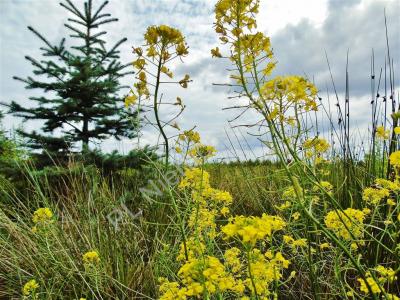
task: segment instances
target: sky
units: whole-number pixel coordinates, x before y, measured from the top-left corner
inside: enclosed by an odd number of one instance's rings
[[[390,48],[395,70],[399,70],[400,48],[400,0],[262,0],[258,17],[258,29],[271,37],[271,42],[278,64],[272,76],[295,74],[302,75],[314,81],[326,106],[329,94],[333,111],[333,90],[325,53],[328,57],[339,98],[342,102],[345,86],[346,56],[349,52],[350,106],[352,127],[367,130],[371,112],[370,64],[372,51],[374,52],[376,74],[384,67],[386,51],[384,12],[386,10]],[[111,0],[104,10],[120,20],[103,27],[108,32],[106,39],[108,46],[125,36],[129,40],[120,47],[122,62],[131,62],[134,58],[130,47],[143,45],[143,34],[148,26],[166,24],[180,29],[185,36],[189,47],[189,55],[171,68],[178,78],[188,73],[193,80],[188,89],[183,89],[178,86],[166,87],[164,92],[167,97],[181,96],[187,108],[177,122],[183,130],[196,127],[205,143],[214,145],[225,157],[239,155],[231,148],[238,148],[238,142],[250,149],[242,152],[252,158],[265,154],[265,148],[244,128],[232,129],[232,126],[251,123],[259,119],[254,113],[249,113],[236,123],[229,122],[235,115],[234,111],[223,109],[235,105],[234,100],[228,98],[230,89],[212,84],[227,82],[227,65],[223,61],[210,58],[210,49],[218,45],[218,39],[213,29],[215,0]],[[59,5],[58,0],[0,0],[0,102],[16,101],[27,106],[32,105],[28,98],[35,95],[41,95],[40,91],[26,90],[21,82],[13,80],[12,76],[26,77],[32,75],[32,66],[24,58],[25,54],[40,59],[42,42],[26,28],[31,25],[53,43],[59,43],[61,38],[69,34],[63,25],[71,15]],[[106,151],[117,150],[125,153],[138,146],[136,140],[124,140],[120,142],[109,139],[100,144],[92,145]],[[20,119],[6,115],[2,125],[10,131],[21,126],[27,130],[40,128],[40,121],[22,124]],[[157,143],[158,133],[150,126],[144,126],[139,146]],[[134,76],[123,78],[122,84],[131,85],[134,81]],[[71,0],[78,7],[83,7],[83,0]],[[394,79],[398,91],[400,76]],[[95,8],[103,1],[93,0]],[[324,132],[325,120],[319,130]],[[168,117],[170,111],[165,111],[164,118]],[[70,38],[66,44],[74,43]],[[171,136],[176,132],[170,131]]]

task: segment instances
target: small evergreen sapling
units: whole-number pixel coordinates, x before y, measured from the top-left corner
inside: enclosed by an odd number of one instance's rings
[[[19,133],[28,140],[28,146],[34,149],[43,149],[47,152],[59,155],[70,151],[72,147],[82,146],[82,152],[89,150],[89,142],[98,141],[113,137],[117,139],[124,137],[133,138],[138,130],[131,120],[137,119],[134,114],[123,109],[123,98],[118,92],[124,87],[119,84],[119,80],[124,76],[133,72],[124,69],[131,64],[122,64],[119,60],[119,46],[128,39],[123,38],[110,48],[106,50],[106,42],[103,38],[107,31],[99,31],[99,26],[119,20],[102,11],[109,1],[103,2],[97,9],[93,9],[91,0],[85,2],[84,8],[81,12],[70,0],[66,0],[59,4],[73,15],[65,25],[71,32],[70,36],[79,42],[71,47],[66,47],[64,37],[58,46],[52,44],[41,34],[31,27],[27,28],[44,42],[43,53],[44,60],[38,60],[28,56],[24,57],[34,66],[34,76],[25,78],[13,77],[25,83],[27,89],[38,89],[44,92],[43,96],[28,98],[36,104],[32,107],[21,105],[13,100],[9,106],[9,112],[18,117],[22,117],[24,121],[31,120],[45,120],[40,132],[19,130]]]

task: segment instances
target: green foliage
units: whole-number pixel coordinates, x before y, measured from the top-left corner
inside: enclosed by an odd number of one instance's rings
[[[118,94],[122,87],[118,82],[122,77],[133,72],[123,71],[130,64],[122,64],[119,60],[119,46],[126,41],[125,37],[107,50],[104,38],[106,31],[99,31],[99,26],[119,20],[102,11],[108,2],[104,2],[97,9],[93,9],[91,0],[85,2],[83,10],[79,11],[70,0],[67,0],[60,5],[74,15],[65,25],[71,32],[70,36],[78,42],[68,49],[65,45],[65,38],[62,39],[59,45],[53,45],[41,34],[31,27],[27,28],[44,42],[43,57],[47,60],[38,60],[29,56],[24,57],[34,66],[34,78],[29,76],[25,79],[18,77],[14,78],[25,83],[27,89],[38,89],[44,92],[45,96],[28,98],[36,104],[31,108],[13,101],[9,106],[9,112],[18,117],[22,117],[24,121],[33,120],[44,120],[41,133],[34,131],[30,132],[18,131],[22,136],[28,139],[28,146],[34,149],[43,149],[50,154],[66,155],[71,147],[75,147],[81,142],[83,150],[88,150],[90,141],[103,140],[112,137],[119,139],[123,137],[135,137],[137,130],[136,125],[132,121],[137,114],[128,112],[123,109],[123,98]]]

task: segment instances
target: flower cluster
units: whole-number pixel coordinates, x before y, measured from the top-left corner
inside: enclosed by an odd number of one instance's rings
[[[357,279],[360,284],[360,291],[367,295],[371,293],[367,286],[369,286],[373,294],[380,294],[385,292],[384,285],[389,284],[397,280],[396,272],[391,268],[387,268],[381,265],[379,265],[371,271],[376,275],[373,277],[371,276],[371,272],[366,272],[366,281],[362,278]],[[397,297],[397,296],[386,293],[390,297],[387,299],[397,299],[392,297]],[[377,281],[373,278],[375,277]]]
[[[35,291],[39,288],[39,284],[37,283],[35,279],[31,279],[33,280],[28,281],[24,286],[22,290],[22,292],[24,296],[29,296],[35,293]]]
[[[178,187],[182,191],[190,195],[193,206],[187,220],[187,227],[190,231],[190,235],[181,243],[179,253],[176,258],[181,264],[177,273],[178,281],[170,281],[163,277],[160,282],[161,300],[186,299],[190,297],[205,298],[227,294],[239,299],[249,299],[248,296],[267,297],[271,294],[270,288],[272,283],[281,280],[283,269],[288,268],[290,262],[283,257],[282,252],[270,250],[262,252],[258,247],[261,242],[270,241],[275,232],[283,229],[286,224],[280,217],[263,214],[261,217],[230,216],[227,224],[223,226],[218,225],[218,219],[225,218],[231,214],[229,208],[233,200],[230,193],[211,187],[209,174],[201,166],[186,169]],[[195,140],[194,147],[198,153],[197,147],[203,147],[197,137],[185,131],[182,140]],[[219,241],[215,248],[225,248],[222,258],[211,249],[209,245]],[[232,240],[241,246],[237,247],[228,244]],[[206,148],[200,151],[213,152]],[[298,247],[301,241],[296,241]]]
[[[52,222],[53,214],[50,208],[46,207],[44,208],[40,208],[35,211],[33,215],[32,220],[35,224],[47,224],[51,222]]]
[[[237,67],[237,72],[232,73],[230,77],[243,87],[243,95],[248,97],[250,101],[249,107],[256,109],[270,122],[276,124],[276,121],[293,126],[299,123],[298,114],[312,110],[317,110],[316,96],[318,91],[313,84],[301,76],[279,76],[269,80],[264,79],[270,76],[277,63],[274,58],[270,38],[256,30],[257,24],[255,17],[259,10],[259,0],[237,0],[233,1],[219,0],[215,7],[215,30],[223,44],[229,46],[230,54],[229,59],[233,61]],[[219,47],[211,50],[211,56],[221,58],[225,57],[221,54]],[[297,115],[293,109],[297,109]]]
[[[263,240],[268,237],[271,237],[273,233],[284,228],[286,224],[280,217],[263,214],[262,217],[256,217],[252,216],[248,217],[242,216],[237,216],[230,219],[228,224],[224,226],[221,230],[225,234],[227,238],[238,237],[243,243],[247,244],[255,245],[257,241]]]
[[[378,126],[376,129],[376,136],[381,139],[388,139],[390,135],[390,131],[389,130],[385,130],[384,126]]]
[[[300,76],[278,76],[264,83],[264,84],[261,88],[261,92],[262,98],[265,103],[269,103],[269,114],[266,116],[272,121],[287,122],[290,126],[295,124],[294,120],[295,120],[294,112],[289,114],[291,108],[295,107],[297,112],[304,111],[317,110],[317,105],[315,101],[317,90],[315,86],[304,78]]]
[[[325,217],[325,223],[327,227],[333,231],[339,236],[346,240],[352,241],[352,236],[355,238],[362,238],[364,229],[363,224],[367,211],[363,211],[351,208],[347,208],[346,210],[342,211],[330,211]]]
[[[400,151],[396,151],[392,153],[391,154],[389,158],[390,160],[390,164],[396,168],[400,168]]]
[[[82,255],[82,260],[85,265],[91,265],[98,264],[100,261],[100,257],[98,252],[96,251],[89,251]]]
[[[45,208],[40,208],[35,211],[32,217],[32,220],[35,225],[31,229],[34,234],[40,230],[45,230],[49,224],[53,223],[53,212],[47,207],[43,207]]]
[[[125,105],[128,107],[135,104],[138,98],[142,96],[145,98],[150,98],[150,92],[148,87],[147,74],[151,73],[149,67],[152,66],[157,66],[157,75],[153,75],[159,79],[161,74],[165,74],[168,78],[173,78],[174,76],[170,69],[167,67],[167,63],[177,57],[185,57],[188,53],[188,46],[186,45],[185,38],[179,30],[165,25],[161,25],[148,27],[144,37],[146,43],[144,48],[139,47],[133,49],[135,54],[137,55],[137,59],[132,62],[133,67],[138,71],[138,82],[134,83],[135,91],[131,89],[125,100]],[[186,75],[179,83],[182,87],[186,87],[190,79],[189,75]]]
[[[321,155],[329,150],[330,146],[328,142],[325,139],[317,137],[313,137],[315,138],[308,139],[303,143],[303,147],[306,152],[306,157],[311,157],[315,155],[317,156]]]

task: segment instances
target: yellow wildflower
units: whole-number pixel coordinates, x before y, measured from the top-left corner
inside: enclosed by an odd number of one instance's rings
[[[125,99],[125,107],[128,107],[135,104],[137,99],[137,96],[136,95],[132,93],[133,94],[128,95]]]
[[[382,291],[377,282],[371,277],[366,277],[368,285],[372,288],[371,289],[373,294],[380,294]],[[366,294],[369,294],[369,290],[366,283],[364,279],[360,278],[356,279],[359,281],[360,285],[360,290]]]
[[[221,58],[222,56],[218,47],[214,48],[216,49],[211,49],[211,51],[212,57],[216,57]]]
[[[389,137],[389,130],[385,130],[384,126],[378,126],[376,129],[376,136],[381,139],[388,139]]]
[[[321,244],[319,245],[321,246],[319,246],[321,250],[327,249],[331,247],[330,243],[326,242]]]
[[[292,214],[292,218],[295,220],[298,220],[300,217],[300,213],[298,212],[296,212]]]
[[[400,151],[396,151],[392,153],[389,158],[390,160],[390,164],[394,166],[395,167],[400,167]]]
[[[357,238],[361,237],[363,233],[363,223],[365,216],[364,212],[356,209],[349,208],[343,211],[330,211],[325,217],[325,223],[327,227],[343,238],[347,240],[351,240],[351,236],[350,231],[354,237]]]
[[[227,238],[234,237],[239,237],[245,243],[249,243],[253,245],[258,241],[270,236],[276,231],[280,230],[284,228],[286,224],[280,217],[263,214],[262,217],[256,217],[252,216],[248,217],[242,216],[237,216],[230,219],[228,224],[222,227],[221,231],[225,234]]]
[[[187,74],[186,74],[183,79],[179,81],[179,83],[183,88],[187,88],[188,84],[188,83],[190,80],[190,76]]]
[[[381,282],[385,282],[387,281],[392,282],[396,280],[397,280],[396,272],[391,268],[385,268],[384,266],[380,265],[378,265],[375,269],[379,275],[380,276],[379,281]]]
[[[395,206],[396,204],[396,203],[393,199],[389,198],[388,200],[387,198],[387,204],[390,206]]]
[[[377,205],[383,199],[389,196],[389,190],[388,190],[385,188],[376,189],[374,188],[369,187],[364,189],[362,199],[369,204],[373,205]]]
[[[83,254],[82,259],[85,265],[86,264],[96,264],[100,262],[100,257],[97,251],[90,251]]]
[[[286,201],[286,202],[280,205],[275,205],[276,208],[281,211],[285,210],[291,207],[291,203],[288,201]]]
[[[387,293],[386,296],[388,300],[400,300],[400,297],[397,296],[393,294]],[[398,128],[400,127],[395,127]]]
[[[51,222],[53,217],[53,214],[51,210],[47,207],[43,208],[40,208],[35,211],[32,218],[33,223],[38,224],[46,224]]]
[[[37,283],[35,279],[31,279],[33,280],[28,281],[24,286],[22,290],[24,296],[28,296],[35,292],[35,290],[39,288],[39,284]]]

